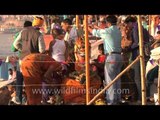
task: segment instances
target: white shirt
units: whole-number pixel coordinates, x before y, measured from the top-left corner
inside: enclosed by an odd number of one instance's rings
[[[148,60],[146,67],[146,77],[148,73],[148,72],[157,66],[157,64],[155,63],[151,64],[150,60],[149,62]]]
[[[8,79],[8,80],[12,80],[12,75],[9,74]]]
[[[76,27],[72,27],[69,33],[67,31],[64,38],[65,42],[66,40],[69,44],[70,46],[72,41],[74,44],[75,42],[75,41],[78,37],[77,31]]]
[[[55,24],[56,23],[52,23],[51,25],[51,29],[53,29]]]
[[[147,61],[146,70],[146,77],[148,73],[148,72],[153,69],[153,68],[157,66],[157,63],[153,61],[151,65],[150,59],[151,60],[154,59],[152,60],[156,60],[160,59],[160,55],[158,54],[160,54],[159,50],[160,52],[160,47],[158,47],[153,49],[152,48],[150,58],[148,62]]]
[[[66,41],[62,40],[55,39],[55,41],[56,41],[52,47],[52,58],[59,62],[61,62],[65,61],[65,55],[66,47],[65,42]]]

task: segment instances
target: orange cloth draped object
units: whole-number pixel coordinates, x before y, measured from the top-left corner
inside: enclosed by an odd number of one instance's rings
[[[65,105],[66,104],[70,104],[74,103],[79,104],[85,104],[86,102],[86,87],[85,87],[86,85],[85,84],[81,84],[80,82],[73,79],[67,78],[65,79],[64,79],[62,83],[63,85],[61,89],[63,89],[62,96],[64,100]],[[99,77],[97,76],[91,76],[91,80],[90,78],[91,82],[90,87],[91,99],[100,91],[101,81]],[[103,95],[99,97],[101,98],[105,97],[103,96]]]
[[[57,64],[57,62],[49,56],[44,54],[31,54],[27,56],[26,56],[22,62],[21,66],[22,72],[24,79],[25,89],[27,97],[27,104],[30,105],[37,105],[41,104],[42,97],[42,93],[40,93],[42,89],[42,82],[44,78],[43,77],[45,73],[51,65],[57,65],[55,66],[59,67],[57,66],[61,64]],[[37,94],[36,91],[39,91]]]

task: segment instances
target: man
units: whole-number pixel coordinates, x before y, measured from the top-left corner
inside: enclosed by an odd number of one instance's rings
[[[29,27],[33,26],[32,25],[32,22],[30,21],[25,21],[23,26],[24,28]],[[11,46],[11,51],[13,52],[17,52],[18,51],[19,52],[18,54],[19,58],[21,53],[20,52],[21,51],[19,51],[15,48],[13,44]],[[14,42],[18,36],[19,35],[21,31],[19,32],[17,32],[14,36]]]
[[[45,51],[45,45],[44,40],[42,35],[39,31],[39,29],[43,24],[43,19],[39,17],[35,17],[33,21],[33,23],[29,22],[25,22],[24,27],[24,28],[19,34],[15,40],[13,44],[13,45],[15,48],[16,49],[21,53],[19,55],[20,61],[19,60],[20,70],[21,68],[21,63],[24,57],[32,53],[44,53]],[[23,86],[22,88],[23,82],[23,76],[21,72],[21,70],[20,71],[17,71],[17,85],[18,85],[16,90],[17,94],[17,96],[19,99],[18,101],[18,98],[16,103],[18,103],[19,100],[21,104],[22,102],[22,90]]]
[[[40,28],[43,24],[44,20],[40,17],[35,17],[32,23],[32,26],[25,28],[22,30],[16,39],[13,44],[16,49],[21,52],[20,58],[21,60],[26,56],[32,53],[44,53],[45,51],[45,45],[44,41],[43,36],[39,31]]]
[[[78,37],[77,33],[77,29],[74,27],[72,27],[72,21],[70,19],[66,18],[66,19],[62,21],[61,25],[63,30],[66,32],[64,39],[64,40],[68,42],[71,47],[73,43],[74,46],[75,42],[75,41]]]
[[[74,70],[75,67],[73,62],[75,62],[74,49],[75,42],[78,38],[77,30],[76,27],[72,27],[72,22],[69,18],[65,18],[67,19],[63,20],[61,24],[62,28],[66,33],[64,39],[64,40],[68,42],[68,57],[66,61],[69,62],[68,66],[71,71],[75,71]]]
[[[16,99],[13,100],[16,100],[12,102],[15,102],[17,104],[22,104],[22,99],[23,85],[23,77],[22,73],[18,70],[16,70],[16,86],[17,84],[16,89]],[[24,28],[31,27],[32,26],[32,22],[28,21],[25,21],[23,26]],[[18,51],[18,55],[20,58],[21,52],[16,49],[12,43],[11,50],[11,51],[16,52]],[[18,36],[21,32],[21,31],[17,33],[16,33],[14,37],[14,42]]]
[[[131,34],[133,42],[133,43],[129,49],[132,53],[132,59],[130,60],[134,61],[139,54],[139,39],[138,30],[138,26],[137,19],[134,17],[130,17],[130,16],[126,18],[125,23],[131,30],[132,28],[132,32]],[[135,73],[134,79],[137,87],[138,93],[138,101],[136,102],[140,102],[141,100],[141,85],[140,70],[140,62],[136,63],[133,67],[133,69]],[[149,34],[147,30],[143,28],[143,27],[142,25],[143,34],[144,44],[149,42]]]
[[[106,18],[106,22],[107,28],[103,29],[103,33],[100,29],[99,33],[95,33],[98,37],[102,37],[100,38],[104,39],[104,52],[106,55],[105,66],[104,71],[105,69],[105,82],[107,86],[119,73],[120,73],[122,65],[121,47],[121,33],[117,26],[116,27],[117,21],[117,20],[116,16],[112,15],[110,15]],[[119,88],[120,90],[121,83],[120,79],[110,87],[106,92],[106,101],[108,105],[114,105],[119,103],[121,99],[121,93],[118,93]]]

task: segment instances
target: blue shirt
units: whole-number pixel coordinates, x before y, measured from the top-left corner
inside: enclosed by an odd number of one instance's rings
[[[121,33],[117,26],[115,25],[112,26],[108,28],[97,30],[94,29],[92,32],[93,36],[101,37],[104,41],[104,53],[107,54],[105,53],[116,52],[121,52],[122,48],[121,50],[121,40],[122,38]]]

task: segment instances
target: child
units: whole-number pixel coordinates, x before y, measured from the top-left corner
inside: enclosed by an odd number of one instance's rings
[[[50,42],[49,47],[49,56],[51,56],[54,60],[62,63],[62,67],[62,71],[66,71],[67,69],[66,65],[64,64],[63,64],[66,60],[67,56],[67,45],[63,38],[64,37],[63,34],[63,30],[59,28],[53,28],[52,31],[52,35],[54,39]],[[42,102],[40,103],[44,104],[48,104],[48,102],[47,102],[50,98],[49,99],[49,94],[43,94],[42,98]],[[42,88],[45,89],[49,89],[44,85],[47,83],[43,82]],[[58,74],[53,74],[54,78],[56,78],[56,75]],[[56,86],[55,89],[59,89],[59,86]],[[57,84],[59,83],[54,83]],[[54,82],[54,79],[53,80]]]
[[[106,56],[104,54],[104,49],[103,44],[101,44],[98,46],[99,54],[97,60],[98,63],[104,63],[105,61]]]
[[[15,68],[14,66],[12,70],[11,68],[8,70],[9,72],[8,80],[15,80],[16,78],[16,65]]]
[[[103,44],[101,44],[98,46],[99,54],[96,60],[95,59],[95,64],[94,65],[96,66],[98,75],[99,75],[102,81],[102,85],[103,85],[104,75],[104,66],[106,57],[104,53],[104,49]]]
[[[12,80],[15,80],[16,78],[17,67],[15,66],[14,65],[13,70]]]
[[[60,29],[56,28],[52,30],[52,33],[54,40],[50,42],[49,49],[49,55],[54,59],[59,62],[63,62],[66,61],[66,56],[67,52],[66,54],[67,50],[66,50],[67,48],[66,43],[63,39],[63,31]]]
[[[9,73],[8,80],[12,80],[13,75],[13,71],[10,67],[8,71]]]
[[[64,72],[67,71],[67,67],[66,64],[63,64],[64,63],[67,61],[68,55],[68,43],[65,41],[64,41],[63,37],[64,39],[63,30],[61,28],[57,27],[57,28],[52,29],[52,35],[54,39],[54,40],[51,41],[49,45],[49,55],[54,59],[59,62],[63,62],[62,63],[62,69]]]
[[[104,53],[104,48],[103,44],[101,44],[98,46],[99,54],[97,60],[97,65],[98,75],[101,77],[102,83],[104,79],[104,66],[106,57]]]

